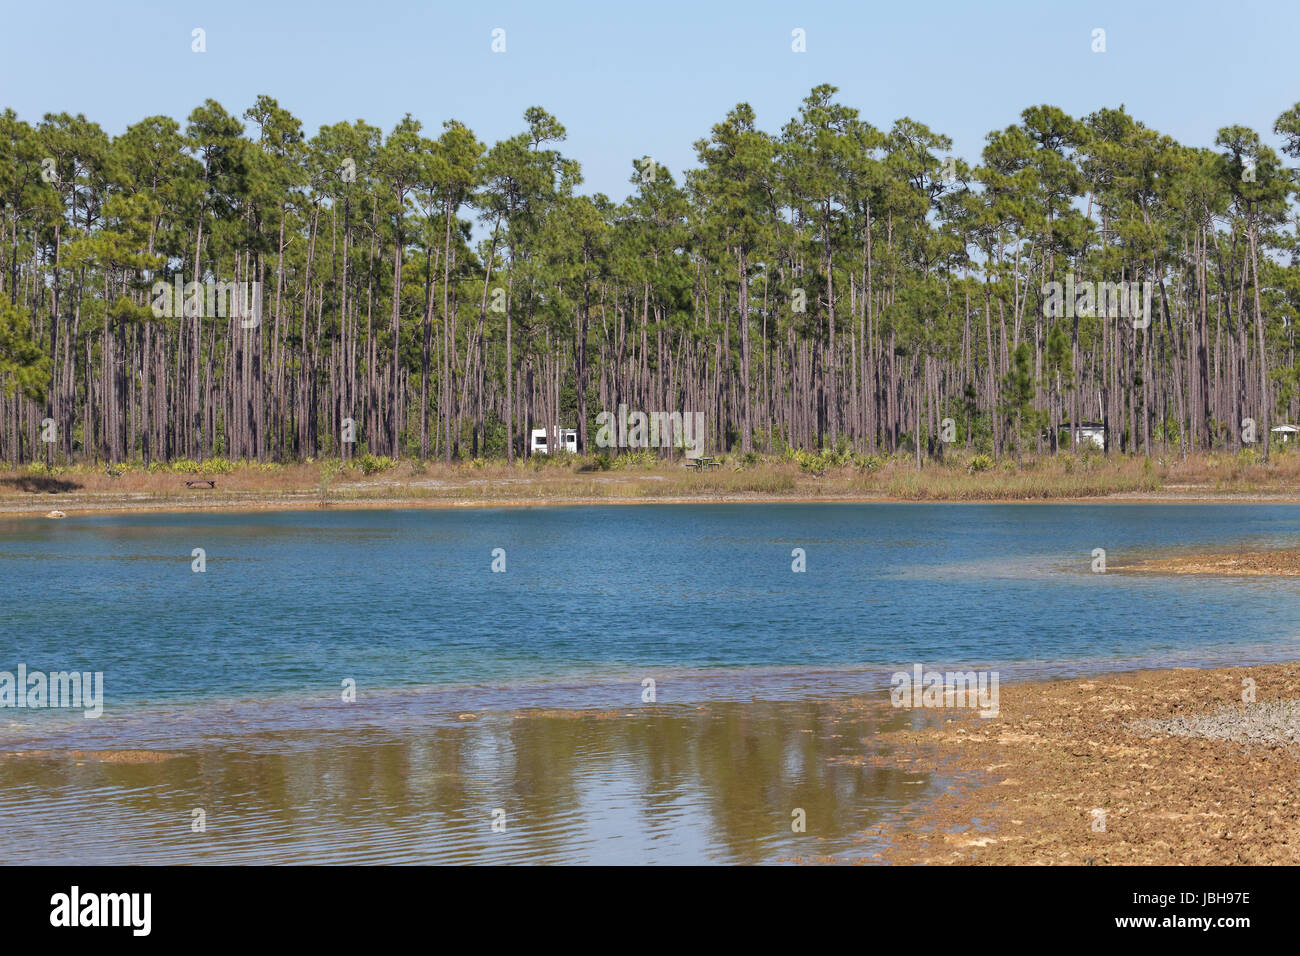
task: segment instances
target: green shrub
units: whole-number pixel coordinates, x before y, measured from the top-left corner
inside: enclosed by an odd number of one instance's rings
[[[620,455],[613,459],[611,466],[615,469],[624,469],[642,467],[653,467],[659,463],[659,455],[649,450],[643,449]]]
[[[216,475],[228,474],[236,469],[236,463],[230,461],[223,457],[214,457],[203,462],[201,466],[201,471],[206,474],[218,474]]]
[[[354,459],[353,466],[360,468],[364,476],[370,476],[392,468],[395,464],[394,460],[386,456],[375,456],[367,452]]]
[[[819,477],[829,468],[843,464],[836,453],[827,449],[815,454],[801,450],[795,453],[795,461],[803,471],[807,472]]]

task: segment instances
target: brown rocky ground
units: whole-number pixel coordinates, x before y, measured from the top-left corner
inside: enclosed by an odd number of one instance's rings
[[[1176,556],[1147,560],[1124,566],[1112,566],[1111,571],[1135,573],[1239,575],[1254,576],[1268,575],[1275,576],[1300,576],[1300,551],[1288,550],[1241,552]]]
[[[953,776],[958,783],[917,821],[898,831],[866,833],[864,840],[888,839],[885,861],[906,864],[1300,864],[1300,750],[1288,743],[1296,728],[1279,731],[1276,724],[1300,714],[1292,699],[1300,695],[1300,664],[1210,670],[1179,669],[1118,674],[1096,679],[1003,685],[1000,717],[985,720],[966,712],[926,729],[895,732],[893,741],[909,753],[914,767]],[[1243,681],[1253,680],[1257,704],[1243,703]],[[1096,810],[1104,811],[1104,830],[1098,828]]]

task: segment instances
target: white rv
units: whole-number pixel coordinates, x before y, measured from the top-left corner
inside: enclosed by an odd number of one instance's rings
[[[1106,431],[1102,422],[1092,421],[1082,421],[1073,430],[1076,445],[1083,446],[1089,445],[1104,450],[1106,446]],[[1060,427],[1064,436],[1063,443],[1068,447],[1068,434],[1071,427],[1069,422],[1063,422]]]
[[[546,428],[532,429],[531,435],[530,454],[549,454],[551,450],[548,446],[549,434]],[[577,454],[577,431],[573,429],[560,429],[555,430],[558,437],[558,449]]]

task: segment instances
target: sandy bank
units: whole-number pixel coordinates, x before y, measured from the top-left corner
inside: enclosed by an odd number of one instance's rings
[[[1214,554],[1185,555],[1146,560],[1129,565],[1112,566],[1111,571],[1146,574],[1272,576],[1300,576],[1300,551],[1286,550],[1273,551],[1239,552]]]
[[[1300,750],[1293,744],[1300,715],[1300,664],[1205,670],[1182,669],[1118,674],[1099,679],[1004,685],[999,716],[988,720],[962,714],[929,729],[901,731],[890,736],[910,753],[915,768],[957,775],[958,785],[937,800],[916,826],[883,834],[892,845],[885,858],[892,863],[999,864],[1300,864]]]

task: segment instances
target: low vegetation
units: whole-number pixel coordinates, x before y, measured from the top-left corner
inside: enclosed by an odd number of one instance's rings
[[[1224,496],[1300,497],[1300,455],[1287,449],[1266,462],[1252,452],[1164,459],[1094,453],[995,460],[988,455],[954,452],[918,471],[911,455],[863,455],[825,450],[816,454],[796,451],[774,457],[751,453],[721,457],[716,468],[701,470],[650,454],[537,456],[511,465],[502,459],[480,459],[454,464],[362,454],[350,460],[322,459],[284,465],[217,459],[145,466],[138,464],[48,466],[37,464],[0,471],[0,510],[26,510],[58,498],[62,507],[110,508],[164,506],[305,506],[370,502],[473,502],[482,501],[743,499],[949,501],[1052,500],[1144,495],[1189,499]],[[213,489],[187,487],[194,478],[213,478]]]

